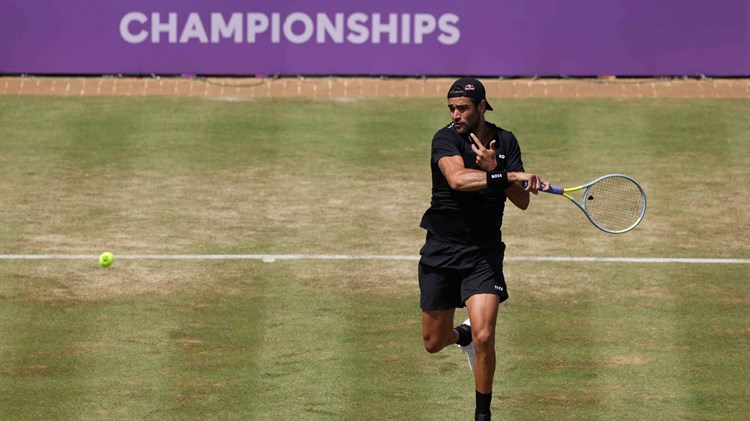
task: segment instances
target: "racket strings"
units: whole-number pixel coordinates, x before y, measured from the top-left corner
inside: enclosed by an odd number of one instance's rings
[[[594,222],[606,230],[613,231],[620,231],[630,228],[639,222],[642,215],[645,202],[643,195],[636,183],[626,177],[608,177],[601,180],[587,189],[584,199],[586,211]]]

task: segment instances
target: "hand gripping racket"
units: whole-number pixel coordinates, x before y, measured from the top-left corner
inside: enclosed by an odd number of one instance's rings
[[[574,203],[578,208],[582,210],[591,223],[602,231],[612,234],[622,234],[635,228],[643,219],[646,209],[646,196],[642,187],[633,178],[619,174],[610,174],[598,178],[584,185],[568,188],[562,188],[551,185],[547,193],[562,195]],[[583,190],[582,198],[579,202],[570,193]]]

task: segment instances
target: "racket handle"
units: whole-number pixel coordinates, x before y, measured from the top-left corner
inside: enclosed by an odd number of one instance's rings
[[[556,186],[550,185],[549,190],[545,191],[546,193],[562,195],[564,193],[564,189]],[[528,184],[528,182],[524,181],[523,183],[523,187],[526,188]],[[542,189],[546,187],[546,184],[542,183],[541,182],[541,187]],[[541,188],[540,191],[542,191]]]

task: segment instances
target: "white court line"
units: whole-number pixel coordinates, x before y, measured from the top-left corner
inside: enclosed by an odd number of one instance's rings
[[[195,254],[173,255],[116,255],[115,259],[140,260],[261,260],[265,262],[272,262],[278,260],[378,260],[401,261],[418,261],[420,256],[402,255],[323,255],[301,254]],[[627,263],[674,263],[697,264],[750,264],[750,259],[716,258],[665,258],[613,257],[575,257],[553,256],[506,256],[505,261],[556,262],[604,262]],[[0,260],[45,260],[50,259],[79,260],[98,259],[97,255],[36,254],[0,254]]]

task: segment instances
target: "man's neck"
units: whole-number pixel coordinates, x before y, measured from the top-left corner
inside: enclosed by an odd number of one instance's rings
[[[479,138],[483,145],[485,145],[491,140],[494,133],[492,129],[492,125],[485,121],[483,121],[478,125],[477,130],[474,134]]]

